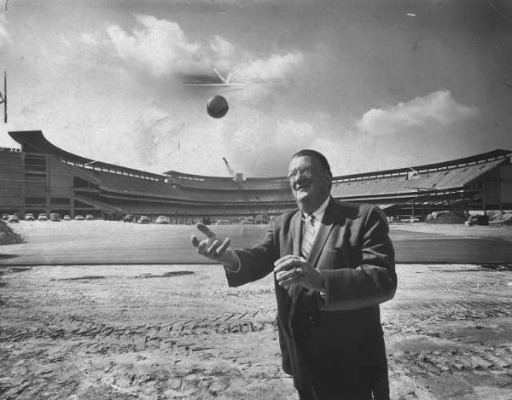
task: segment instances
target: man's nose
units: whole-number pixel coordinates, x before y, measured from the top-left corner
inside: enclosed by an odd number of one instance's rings
[[[294,184],[299,184],[307,180],[309,178],[303,173],[298,173],[294,178]]]

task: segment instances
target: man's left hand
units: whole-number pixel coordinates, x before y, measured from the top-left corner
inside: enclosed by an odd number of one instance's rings
[[[294,255],[287,255],[277,260],[274,264],[274,271],[276,279],[279,285],[285,288],[295,285],[301,285],[308,289],[321,292],[325,290],[325,284],[322,275],[309,263],[304,258]]]

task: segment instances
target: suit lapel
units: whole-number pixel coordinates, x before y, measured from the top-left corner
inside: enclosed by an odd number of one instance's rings
[[[302,229],[302,213],[299,209],[292,217],[290,224],[290,231],[292,243],[292,255],[300,256],[301,249]],[[294,312],[295,304],[301,291],[302,287],[298,286],[293,286],[288,289],[288,293],[292,299],[290,319]]]
[[[312,246],[310,253],[308,257],[308,260],[315,268],[318,261],[319,256],[323,249],[327,239],[334,225],[334,219],[333,200],[331,199],[327,207],[320,225],[319,229]]]
[[[300,256],[301,243],[302,233],[302,223],[301,218],[302,214],[299,209],[293,216],[291,222],[291,232],[293,247],[292,245],[293,251],[293,255]]]

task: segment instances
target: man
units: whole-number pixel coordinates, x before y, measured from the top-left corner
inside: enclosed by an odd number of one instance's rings
[[[384,213],[375,206],[341,203],[330,196],[332,177],[329,164],[322,154],[312,150],[302,150],[293,155],[289,167],[289,182],[299,208],[275,218],[261,245],[249,249],[231,249],[229,238],[221,241],[206,226],[199,224],[198,229],[207,236],[202,241],[193,236],[192,242],[199,253],[224,265],[229,286],[236,287],[274,273],[278,315],[277,319],[284,371],[292,375],[300,399],[334,400],[347,399],[389,399],[388,370],[380,314],[379,304],[393,298],[397,285],[393,247],[388,235],[389,229]]]

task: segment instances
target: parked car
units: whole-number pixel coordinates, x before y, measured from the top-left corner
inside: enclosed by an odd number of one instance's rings
[[[50,221],[56,222],[60,222],[61,220],[61,215],[58,213],[50,213]]]
[[[1,219],[4,221],[8,221],[8,220],[10,216],[9,214],[3,214]]]
[[[69,215],[64,215],[63,220],[66,221],[70,221],[70,219],[71,219]]]
[[[421,217],[417,216],[407,215],[403,215],[396,217],[396,222],[406,222],[411,223],[416,222],[420,222],[422,221]]]
[[[123,222],[134,222],[134,218],[133,214],[126,214],[123,218]]]
[[[215,224],[218,225],[228,225],[233,224],[232,221],[228,220],[217,220]]]
[[[38,216],[38,220],[41,221],[47,221],[48,219],[47,214],[45,213],[40,213]]]
[[[143,224],[149,224],[151,222],[149,217],[144,215],[139,218],[138,223]]]
[[[74,219],[78,221],[83,221],[85,219],[83,215],[76,215]]]
[[[475,225],[482,225],[486,226],[489,225],[489,216],[487,215],[470,215],[466,221],[466,225],[470,226]]]
[[[169,224],[170,222],[170,218],[166,216],[162,215],[160,216],[158,216],[155,221],[156,224]]]
[[[25,216],[25,221],[34,221],[35,219],[34,214],[32,213],[26,213]]]
[[[95,219],[93,215],[91,214],[87,214],[85,218],[85,220],[93,220]]]
[[[10,216],[8,220],[9,223],[18,223],[19,221],[19,217],[15,214],[14,214]]]

